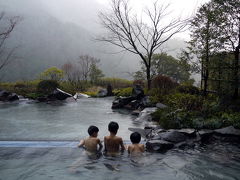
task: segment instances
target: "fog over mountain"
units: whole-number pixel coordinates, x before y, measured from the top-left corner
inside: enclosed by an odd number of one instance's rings
[[[6,16],[20,16],[22,20],[17,25],[7,42],[8,47],[18,47],[16,52],[18,59],[5,68],[3,72],[0,74],[3,78],[3,80],[9,80],[13,81],[18,80],[33,79],[41,72],[47,68],[54,66],[60,67],[67,62],[78,62],[78,56],[87,54],[95,57],[101,59],[101,68],[106,76],[120,77],[125,78],[130,78],[128,72],[133,72],[138,70],[140,65],[140,60],[138,56],[126,52],[122,53],[113,53],[119,51],[116,47],[101,43],[94,40],[97,35],[101,34],[102,30],[99,25],[97,15],[99,11],[105,8],[104,5],[100,4],[95,0],[88,1],[84,0],[75,1],[71,0],[68,1],[64,0],[0,0],[0,12],[5,12]],[[175,40],[177,39],[169,41],[167,50],[169,50],[169,54],[176,55],[180,48],[185,46],[183,40]]]

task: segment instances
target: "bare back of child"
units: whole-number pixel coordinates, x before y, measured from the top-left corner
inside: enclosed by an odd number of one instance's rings
[[[81,140],[78,146],[79,147],[83,147],[88,151],[86,152],[93,153],[97,153],[101,151],[102,147],[103,147],[99,138],[97,138],[99,129],[95,126],[90,126],[88,129],[89,137],[83,140]]]
[[[108,126],[108,131],[109,129],[110,134],[109,136],[105,136],[104,139],[105,151],[107,154],[108,155],[116,155],[121,151],[123,152],[125,149],[122,138],[117,136],[116,135],[119,128],[118,124],[115,122],[110,122]]]
[[[128,153],[133,155],[134,154],[140,154],[144,152],[145,150],[145,149],[143,144],[139,144],[141,140],[141,135],[137,132],[135,132],[130,135],[130,139],[132,143],[132,144],[128,146]]]

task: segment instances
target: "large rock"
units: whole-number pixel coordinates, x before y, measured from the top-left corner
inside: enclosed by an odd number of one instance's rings
[[[131,102],[125,105],[124,106],[125,109],[131,110],[142,109],[143,107],[143,106],[141,102],[142,101],[136,100],[132,100]]]
[[[144,92],[140,85],[136,85],[133,87],[132,94],[130,97],[119,97],[114,100],[112,104],[112,108],[115,109],[119,108],[123,108],[131,110],[143,109],[145,107],[149,106],[150,101],[149,98],[145,97]]]
[[[46,97],[50,100],[64,100],[68,98],[68,97],[72,97],[72,95],[63,91],[62,90],[57,88],[57,89],[53,91],[54,92],[47,96],[49,97]]]
[[[0,90],[0,96],[1,98],[5,98],[9,96],[11,93],[7,91],[3,90]]]
[[[205,129],[201,129],[203,130],[198,131],[198,133],[201,139],[201,142],[205,143],[209,141],[209,140],[212,136],[214,132],[213,130]]]
[[[12,93],[4,90],[0,90],[0,101],[12,101],[19,100],[19,98],[17,94],[16,93]]]
[[[141,99],[144,97],[144,91],[140,85],[135,85],[133,88],[132,92],[132,96],[136,99],[140,100]]]
[[[175,143],[177,143],[187,140],[187,137],[183,134],[177,131],[173,130],[172,131],[164,132],[159,134],[159,135],[161,138],[163,140]]]
[[[226,136],[240,136],[240,130],[233,127],[234,126],[230,126],[228,127],[227,127],[219,129],[214,130],[215,133],[219,135]]]
[[[14,101],[19,100],[19,98],[17,94],[15,93],[13,93],[11,94],[7,97],[8,102],[9,101]]]
[[[194,129],[189,129],[185,128],[187,129],[174,130],[181,133],[189,137],[196,137],[196,130]]]
[[[151,140],[146,143],[146,147],[147,151],[154,152],[166,152],[168,150],[173,148],[174,146],[174,144],[173,143],[162,140]]]
[[[136,121],[140,121],[138,122],[147,121],[151,121],[152,119],[151,113],[155,112],[157,109],[156,107],[151,107],[153,108],[145,108],[144,111],[143,109],[139,115],[139,117],[134,120]]]
[[[135,99],[132,97],[119,97],[117,98],[113,101],[112,106],[113,109],[122,108],[128,104]]]

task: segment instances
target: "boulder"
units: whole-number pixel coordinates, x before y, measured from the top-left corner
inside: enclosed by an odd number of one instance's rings
[[[60,89],[56,88],[56,90],[54,90],[51,94],[47,96],[48,100],[51,100],[49,101],[54,100],[64,100],[68,98],[68,97],[72,97],[72,95],[63,91]]]
[[[19,98],[17,94],[16,93],[12,93],[4,90],[0,90],[0,101],[12,101],[19,100]]]
[[[189,137],[196,137],[196,130],[194,129],[179,129],[181,130],[176,130],[176,131],[181,133]]]
[[[141,99],[144,97],[144,91],[140,85],[135,85],[133,88],[132,92],[132,96],[136,99],[140,100]]]
[[[122,108],[128,104],[133,100],[135,99],[132,97],[119,97],[115,99],[112,104],[112,109]]]
[[[135,85],[133,88],[132,92],[132,96],[128,97],[119,97],[114,100],[112,104],[112,108],[115,109],[119,108],[123,108],[131,110],[142,109],[147,106],[150,106],[150,102],[149,98],[145,97],[144,92],[140,85]]]
[[[152,119],[152,118],[151,114],[157,110],[157,108],[155,107],[151,107],[153,108],[146,108],[143,110],[141,112],[138,118],[135,119],[135,121],[151,121]]]
[[[106,89],[100,89],[97,95],[99,97],[106,97],[108,92],[107,91]]]
[[[10,94],[7,98],[7,101],[12,101],[19,100],[19,98],[17,94],[15,93]]]
[[[159,135],[161,138],[163,140],[175,143],[177,143],[187,140],[187,136],[186,136],[183,134],[175,130],[171,130],[173,131],[169,131],[161,133]]]
[[[138,100],[132,100],[131,102],[126,105],[124,105],[124,109],[125,108],[129,110],[133,110],[140,109],[144,106],[140,103],[142,102]]]
[[[240,136],[240,130],[233,127],[233,126],[229,126],[224,128],[214,130],[214,134],[215,133],[219,135],[226,136]]]
[[[7,91],[3,90],[0,91],[0,96],[1,98],[5,98],[9,96],[11,93]]]
[[[212,136],[214,132],[215,131],[207,129],[203,129],[199,131],[198,132],[198,133],[200,137],[202,142],[204,143],[208,141]]]
[[[166,132],[168,131],[159,127],[158,127],[154,129],[152,129],[152,130],[150,135],[148,135],[152,138],[151,139],[157,140],[158,138],[158,140],[162,139],[160,135],[161,133]]]
[[[147,151],[154,152],[166,152],[168,150],[173,148],[174,146],[174,144],[173,143],[162,140],[151,140],[146,143],[146,147]]]
[[[135,128],[129,128],[127,129],[133,132],[137,132],[142,136],[140,137],[147,138],[150,133],[151,133],[151,129],[147,129]]]

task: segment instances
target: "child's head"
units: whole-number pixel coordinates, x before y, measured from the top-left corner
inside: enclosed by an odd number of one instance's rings
[[[130,135],[130,139],[133,144],[138,144],[141,140],[141,135],[137,132],[135,132]]]
[[[119,126],[117,122],[111,121],[108,126],[109,133],[110,132],[116,134],[117,134],[117,132],[119,128]]]
[[[94,126],[90,126],[88,129],[88,134],[91,136],[95,136],[96,137],[99,131],[98,127]]]

